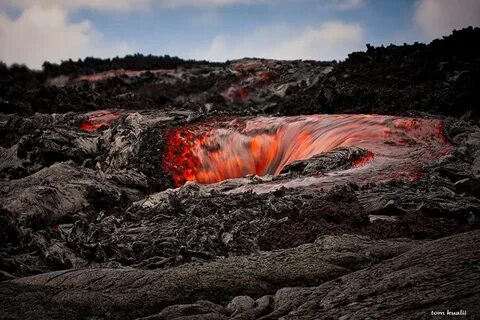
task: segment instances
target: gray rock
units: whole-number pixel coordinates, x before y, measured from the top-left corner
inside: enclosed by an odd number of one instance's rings
[[[108,314],[110,318],[131,318],[161,314],[162,309],[169,307],[164,312],[178,314],[194,312],[203,313],[219,312],[213,311],[212,306],[198,305],[198,300],[207,300],[216,304],[225,304],[234,297],[244,295],[261,299],[252,304],[249,298],[238,298],[226,309],[232,312],[234,307],[238,312],[233,314],[241,319],[245,312],[254,318],[262,316],[270,312],[275,301],[284,311],[286,302],[279,302],[280,293],[276,298],[268,295],[283,287],[302,286],[315,286],[351,272],[380,263],[384,259],[369,253],[382,245],[385,258],[411,249],[417,245],[415,241],[388,241],[389,246],[371,239],[346,236],[346,243],[339,237],[328,241],[343,244],[324,247],[325,239],[318,244],[309,244],[286,250],[266,252],[255,255],[229,258],[204,264],[192,264],[161,271],[151,271],[131,269],[76,269],[49,273],[3,282],[0,288],[0,310],[4,310],[4,314],[14,319],[22,318],[32,312],[36,305],[28,303],[29,299],[45,299],[41,309],[37,309],[39,317],[48,316],[48,310],[71,310],[62,317],[67,318],[73,315],[98,316]],[[24,297],[24,303],[19,303],[18,297],[10,293],[28,290],[28,297]],[[170,307],[178,304],[185,305],[177,308]]]

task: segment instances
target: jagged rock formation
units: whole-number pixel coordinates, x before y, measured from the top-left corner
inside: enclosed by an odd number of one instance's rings
[[[38,318],[106,317],[116,319],[136,318],[153,319],[275,319],[282,317],[286,319],[377,318],[388,319],[427,318],[432,310],[466,310],[473,315],[478,312],[480,274],[477,268],[472,268],[478,261],[480,238],[480,232],[474,231],[439,240],[422,243],[410,240],[377,240],[356,236],[328,236],[319,238],[313,243],[282,251],[266,252],[246,257],[234,257],[206,264],[192,264],[163,271],[146,271],[131,269],[88,269],[53,272],[6,282],[0,287],[1,307],[7,319],[20,319],[36,314]],[[15,302],[20,296],[23,302],[21,306]]]
[[[469,112],[471,117],[478,118],[477,105],[479,98],[478,87],[480,28],[466,28],[440,40],[435,40],[428,44],[380,47],[369,46],[366,52],[351,53],[346,61],[342,63],[305,61],[242,60],[218,64],[184,61],[169,58],[129,57],[121,61],[96,61],[90,58],[81,63],[66,62],[59,66],[50,65],[42,72],[32,72],[27,69],[0,67],[0,112],[45,113],[75,111],[86,111],[111,108],[128,109],[146,109],[207,111],[211,113],[276,114],[290,115],[328,113],[367,113],[405,115],[409,113],[427,112],[444,115],[461,116]],[[126,71],[101,75],[104,81],[82,81],[82,75],[120,68],[131,70],[144,70],[161,69],[154,72],[145,72],[137,77],[130,77]]]

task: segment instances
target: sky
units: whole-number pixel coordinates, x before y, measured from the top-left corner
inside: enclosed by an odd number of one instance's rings
[[[365,51],[365,44],[380,45],[426,42],[448,34],[453,30],[468,26],[480,26],[480,0],[0,0],[0,59],[8,64],[19,63],[39,70],[44,61],[57,62],[71,58],[75,60],[89,56],[100,57],[112,57],[135,53],[178,56],[182,58],[221,61],[249,57],[286,59],[344,60],[351,51]]]

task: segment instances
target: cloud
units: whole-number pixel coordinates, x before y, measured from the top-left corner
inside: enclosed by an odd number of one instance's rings
[[[327,22],[318,28],[308,27],[297,37],[293,39],[282,41],[272,54],[278,57],[283,57],[287,59],[306,58],[329,60],[336,59],[340,59],[346,57],[348,53],[363,46],[363,29],[357,24],[351,24],[339,22]]]
[[[131,53],[132,49],[127,43],[109,41],[87,20],[73,22],[69,18],[72,11],[85,8],[106,11],[126,11],[144,9],[154,5],[174,9],[187,6],[202,7],[208,10],[231,5],[275,4],[281,1],[295,1],[293,0],[41,0],[0,0],[0,43],[7,44],[0,46],[0,59],[7,63],[23,63],[32,68],[40,68],[44,61],[57,62],[61,60],[83,58],[87,56],[106,57]],[[233,35],[219,35],[204,47],[197,50],[188,48],[181,55],[200,59],[223,60],[252,56],[285,59],[344,59],[349,51],[363,48],[363,30],[359,25],[339,22],[328,22],[321,25],[297,29],[287,25],[275,25],[260,29],[245,38]],[[363,4],[365,0],[322,0],[319,2],[340,10],[352,9]],[[19,9],[21,13],[13,18],[1,10],[7,7]],[[212,23],[218,13],[214,11],[205,11],[203,18]]]
[[[244,5],[265,4],[277,2],[277,0],[160,0],[161,3],[169,7],[218,7],[236,5]]]
[[[107,11],[128,11],[148,8],[155,4],[169,8],[192,7],[223,7],[235,5],[277,4],[281,2],[289,2],[294,5],[298,0],[44,0],[40,1],[36,0],[1,0],[0,6],[5,5],[10,7],[24,9],[36,5],[40,5],[44,7],[60,7],[70,9],[79,9],[86,8]],[[315,1],[320,3],[323,6],[332,7],[339,10],[348,10],[360,7],[365,3],[365,0],[300,0],[301,1],[311,2]]]
[[[192,58],[221,61],[246,57],[258,57],[291,60],[298,59],[333,60],[345,59],[349,52],[362,49],[364,44],[364,31],[360,25],[336,21],[331,21],[324,23],[317,27],[310,26],[299,30],[293,30],[289,25],[276,25],[271,27],[260,29],[246,37],[235,37],[223,35],[218,35],[204,48],[191,53]]]
[[[35,6],[40,6],[44,8],[56,7],[56,8],[60,7],[66,9],[77,9],[86,8],[100,10],[126,11],[134,9],[144,8],[150,6],[153,0],[40,0],[42,1],[34,0],[1,0],[1,5],[7,6],[15,8],[26,9]]]
[[[218,7],[236,5],[246,5],[269,4],[277,4],[281,2],[288,2],[293,5],[303,0],[158,0],[163,4],[170,7],[183,7],[187,6],[202,7],[210,6],[211,7]],[[309,2],[319,2],[320,5],[330,7],[341,10],[348,10],[357,8],[362,6],[366,0],[304,0],[302,1]]]
[[[68,9],[81,9],[86,8],[107,11],[128,11],[148,8],[155,4],[165,7],[171,8],[188,7],[221,7],[235,5],[247,5],[271,3],[277,2],[281,0],[155,0],[157,1],[151,0],[44,0],[40,1],[36,0],[3,0],[0,5],[4,5],[15,8],[25,9],[33,6],[52,7],[60,7]],[[340,0],[343,1],[359,1],[357,0]]]
[[[459,0],[455,1],[449,0],[420,0],[417,4],[414,15],[414,20],[424,34],[429,37],[433,38],[449,34],[454,29],[459,29],[471,25],[476,26],[480,25],[480,0]]]
[[[96,56],[101,57],[117,55],[123,55],[131,51],[127,43],[110,43],[103,38],[102,34],[97,31],[88,20],[73,23],[69,21],[67,11],[59,7],[46,7],[34,5],[24,10],[17,19],[13,19],[0,12],[0,43],[5,44],[0,47],[0,59],[7,63],[24,63],[33,68],[40,68],[44,61],[57,62],[61,60],[70,58],[75,59],[87,56]]]
[[[365,1],[363,0],[330,0],[329,3],[330,5],[339,10],[349,10],[358,8],[364,5]]]

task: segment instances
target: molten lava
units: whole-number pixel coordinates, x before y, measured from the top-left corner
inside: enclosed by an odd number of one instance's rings
[[[91,132],[96,130],[101,127],[107,127],[111,125],[111,122],[123,116],[122,115],[108,110],[102,110],[100,111],[96,111],[91,113],[87,115],[88,119],[81,124],[80,128],[84,131]]]
[[[418,175],[422,165],[452,152],[454,148],[446,139],[443,133],[443,122],[435,119],[420,119],[373,115],[312,115],[308,116],[243,118],[235,120],[225,120],[214,123],[198,123],[167,131],[167,148],[163,163],[165,168],[171,175],[178,186],[182,185],[187,181],[197,181],[201,183],[212,183],[253,174],[260,175],[278,175],[285,166],[293,161],[307,159],[317,154],[338,148],[356,146],[370,151],[365,156],[354,161],[352,170],[361,167],[371,167],[367,173],[364,169],[363,176],[370,176],[376,172],[387,172],[392,178],[403,177],[415,180]],[[375,182],[375,176],[370,179]]]

